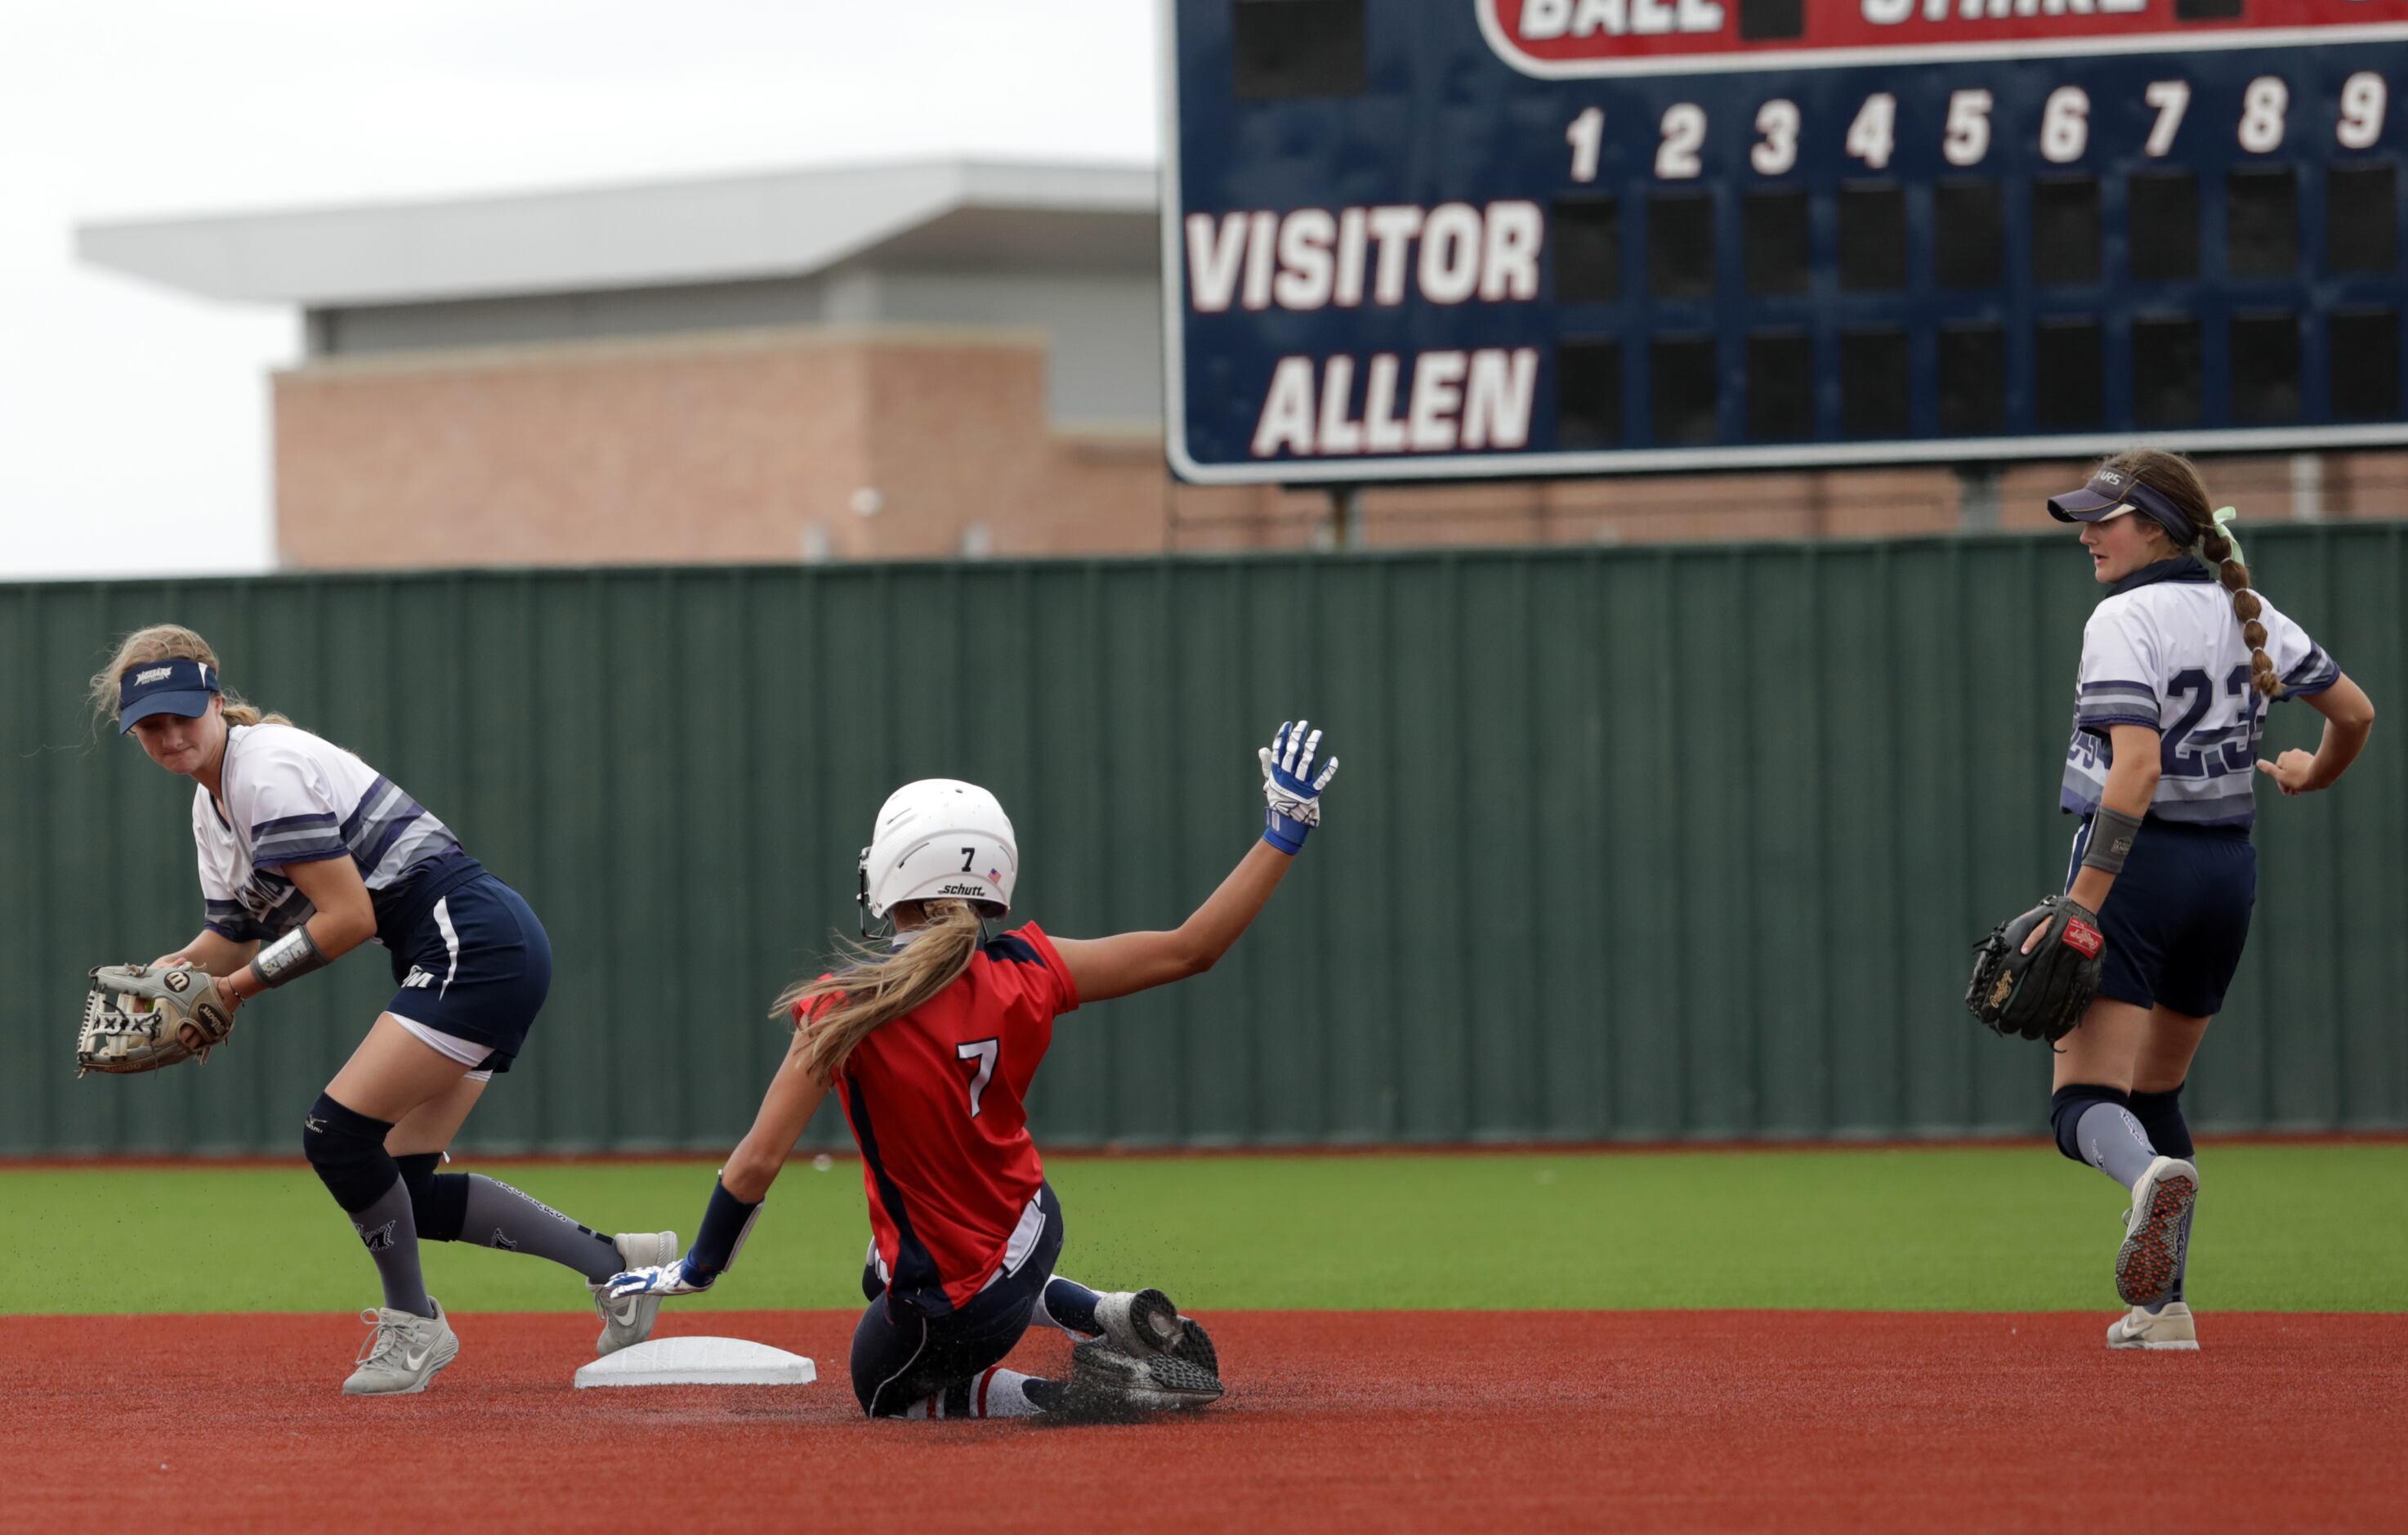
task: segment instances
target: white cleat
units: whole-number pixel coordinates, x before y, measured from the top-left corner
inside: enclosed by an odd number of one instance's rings
[[[2154,1313],[2137,1305],[2107,1328],[2107,1346],[2113,1349],[2136,1349],[2157,1351],[2199,1351],[2194,1317],[2186,1303],[2173,1300]]]
[[[1198,1367],[1217,1378],[1217,1352],[1203,1326],[1179,1313],[1175,1305],[1164,1292],[1150,1287],[1137,1292],[1110,1292],[1099,1295],[1096,1316],[1106,1339],[1122,1353],[1140,1359],[1167,1355]]]
[[[461,1346],[438,1303],[434,1303],[436,1315],[423,1319],[406,1312],[383,1308],[364,1309],[360,1319],[376,1329],[362,1348],[355,1370],[343,1384],[343,1394],[354,1396],[415,1394],[424,1391],[434,1375],[455,1358]]]
[[[595,1344],[596,1356],[606,1356],[646,1340],[653,1328],[662,1298],[658,1294],[635,1296],[614,1300],[607,1296],[608,1281],[586,1283],[596,1313],[604,1324]],[[612,1238],[624,1271],[670,1263],[681,1255],[675,1231],[652,1233],[621,1233]]]
[[[2115,1273],[2118,1296],[2129,1306],[2142,1306],[2159,1298],[2171,1289],[2180,1254],[2180,1234],[2199,1193],[2199,1173],[2194,1164],[2186,1160],[2157,1156],[2132,1188],[2131,1204],[2125,1216],[2128,1235],[2117,1255]]]

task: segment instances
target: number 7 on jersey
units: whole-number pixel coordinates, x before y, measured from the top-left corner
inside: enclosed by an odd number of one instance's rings
[[[956,1045],[956,1058],[966,1061],[976,1059],[980,1064],[969,1084],[970,1117],[979,1117],[983,1090],[991,1081],[999,1052],[999,1039],[992,1038]]]

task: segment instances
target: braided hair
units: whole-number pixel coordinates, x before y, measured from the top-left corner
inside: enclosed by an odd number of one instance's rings
[[[2258,691],[2271,697],[2279,695],[2282,686],[2274,665],[2265,647],[2269,634],[2259,620],[2264,606],[2251,587],[2251,576],[2229,538],[2214,522],[2208,494],[2196,466],[2185,456],[2154,449],[2131,449],[2110,459],[2104,466],[2121,471],[2150,486],[2171,500],[2193,526],[2192,545],[2217,572],[2219,582],[2230,595],[2233,613],[2242,625],[2243,641],[2250,648],[2252,681]]]

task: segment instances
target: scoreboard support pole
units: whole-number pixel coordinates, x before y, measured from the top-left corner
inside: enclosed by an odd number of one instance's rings
[[[2325,513],[2325,460],[2321,455],[2311,452],[2297,452],[2289,457],[2289,474],[2294,520],[2313,522],[2323,520]]]
[[[1353,550],[1361,546],[1360,486],[1353,483],[1341,483],[1329,486],[1329,511],[1324,533],[1326,547],[1335,550]]]
[[[1970,463],[1958,466],[1956,473],[1959,494],[1959,526],[1966,531],[1994,530],[2001,526],[2001,469],[1996,463]]]

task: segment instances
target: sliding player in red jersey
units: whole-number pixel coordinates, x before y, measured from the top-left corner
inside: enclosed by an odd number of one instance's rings
[[[878,1417],[1009,1416],[1203,1405],[1223,1393],[1210,1337],[1157,1290],[1099,1293],[1053,1272],[1064,1241],[1064,1216],[1027,1127],[1025,1097],[1063,1012],[1200,973],[1226,953],[1264,907],[1319,818],[1319,796],[1339,768],[1334,756],[1314,769],[1321,736],[1295,721],[1259,753],[1268,808],[1264,834],[1215,892],[1177,929],[1081,940],[1052,938],[1035,924],[984,940],[982,919],[1007,913],[1017,873],[1017,841],[1000,804],[983,788],[952,780],[925,780],[899,788],[882,810],[861,862],[861,898],[869,920],[893,923],[885,946],[857,949],[838,969],[792,988],[779,1002],[796,1035],[749,1133],[725,1164],[688,1256],[617,1276],[612,1297],[669,1296],[707,1290],[732,1264],[790,1150],[826,1094],[835,1091],[861,1152],[873,1235],[863,1284],[871,1302],[856,1327],[850,1363],[864,1412]],[[1067,1383],[1005,1370],[999,1364],[1034,1320],[1082,1339]]]

